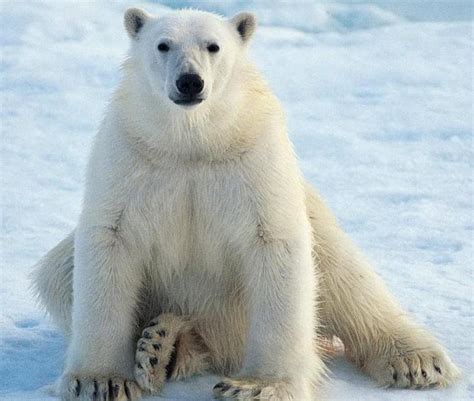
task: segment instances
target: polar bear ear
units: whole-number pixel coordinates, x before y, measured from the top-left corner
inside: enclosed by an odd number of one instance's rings
[[[254,14],[247,12],[242,12],[237,14],[230,20],[239,34],[243,42],[246,43],[250,38],[254,32],[256,28],[257,24],[256,18]]]
[[[140,31],[148,20],[151,18],[151,15],[144,10],[137,8],[130,8],[125,11],[124,17],[124,24],[127,31],[129,35],[132,39],[136,39]]]

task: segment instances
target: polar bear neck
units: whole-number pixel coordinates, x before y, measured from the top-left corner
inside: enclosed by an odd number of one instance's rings
[[[244,64],[236,70],[226,92],[226,96],[219,99],[207,100],[194,110],[188,112],[179,109],[169,101],[161,99],[148,92],[143,90],[144,85],[128,65],[124,66],[124,78],[113,99],[111,106],[113,114],[118,114],[129,142],[149,160],[159,160],[165,157],[194,160],[218,161],[238,157],[250,149],[258,140],[266,125],[273,125],[271,119],[283,120],[283,112],[278,102],[268,88],[262,77],[251,64]]]

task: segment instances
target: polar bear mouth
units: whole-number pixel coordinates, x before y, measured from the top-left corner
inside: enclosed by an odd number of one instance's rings
[[[201,98],[182,98],[178,99],[172,99],[173,102],[178,105],[185,106],[190,106],[195,105],[200,103],[205,99]]]

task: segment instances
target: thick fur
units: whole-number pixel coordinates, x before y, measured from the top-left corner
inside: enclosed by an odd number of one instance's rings
[[[458,371],[435,340],[406,317],[365,260],[351,244],[317,194],[303,181],[286,130],[281,106],[247,58],[246,45],[256,25],[251,14],[241,14],[228,21],[211,14],[194,11],[181,11],[157,18],[134,8],[125,14],[125,24],[131,38],[130,56],[123,66],[123,80],[110,105],[95,142],[88,169],[84,206],[77,229],[40,260],[33,279],[40,299],[59,326],[71,336],[67,364],[59,390],[64,400],[93,400],[95,390],[109,389],[109,398],[114,394],[112,386],[119,377],[118,393],[137,399],[142,391],[155,392],[161,389],[172,352],[176,353],[170,377],[181,378],[207,370],[234,377],[216,385],[214,396],[226,398],[306,401],[315,400],[315,386],[325,371],[316,342],[319,333],[340,336],[357,365],[384,385],[417,386],[451,383]],[[202,104],[185,108],[172,103],[177,91],[173,85],[180,73],[198,73],[205,81]],[[171,46],[166,55],[158,53],[155,46],[165,40]],[[216,55],[206,51],[206,44],[217,41],[221,49]],[[140,334],[150,320],[160,315],[157,321]]]

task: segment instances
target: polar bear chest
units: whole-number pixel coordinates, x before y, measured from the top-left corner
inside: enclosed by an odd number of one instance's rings
[[[146,189],[147,193],[144,217],[149,213],[149,221],[145,224],[151,224],[153,237],[151,243],[154,269],[164,279],[186,272],[190,276],[196,275],[200,278],[210,275],[220,275],[237,263],[240,244],[248,237],[255,227],[250,197],[238,170],[227,166],[194,165],[181,168],[161,170],[155,173]]]

